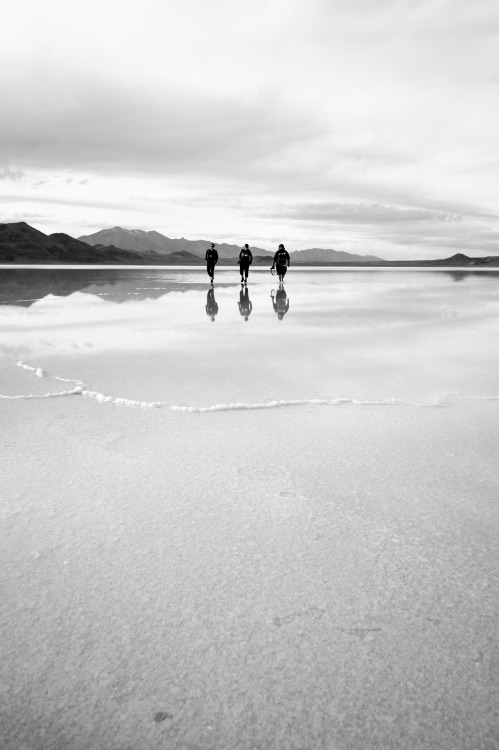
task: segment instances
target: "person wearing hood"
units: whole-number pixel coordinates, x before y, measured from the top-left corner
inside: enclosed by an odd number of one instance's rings
[[[239,263],[241,278],[241,284],[247,283],[249,268],[253,260],[252,254],[248,244],[245,244],[241,250],[239,256]]]
[[[218,261],[218,253],[215,248],[215,244],[212,242],[210,246],[207,250],[205,255],[205,259],[207,264],[207,272],[210,277],[212,285],[214,282],[214,278],[215,266]]]
[[[280,283],[282,283],[287,270],[290,264],[290,257],[283,244],[281,243],[278,248],[274,256],[272,268],[275,268],[279,279]]]

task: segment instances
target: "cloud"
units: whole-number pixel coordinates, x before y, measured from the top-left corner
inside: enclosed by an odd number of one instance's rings
[[[0,180],[5,180],[16,181],[20,180],[25,177],[25,173],[20,170],[0,169]]]
[[[6,201],[55,204],[68,232],[78,234],[83,221],[123,223],[130,206],[129,195],[150,195],[150,201],[137,202],[127,221],[177,234],[221,236],[259,231],[269,239],[286,232],[303,246],[329,243],[332,234],[341,241],[366,242],[365,252],[376,252],[378,242],[402,248],[459,237],[472,219],[497,227],[498,180],[499,116],[496,101],[499,64],[499,10],[493,0],[473,4],[462,0],[256,0],[252,3],[193,0],[143,0],[140,10],[132,0],[88,0],[83,6],[59,0],[9,2],[1,20],[7,30],[0,49],[0,189]],[[37,188],[20,179],[24,172],[37,175]],[[491,238],[477,234],[475,240],[489,246]],[[23,45],[14,30],[23,30]],[[66,186],[56,185],[55,173]],[[7,181],[18,180],[15,191]],[[82,188],[90,178],[92,190]]]
[[[395,223],[449,222],[458,222],[463,219],[459,214],[443,213],[421,208],[404,208],[376,203],[372,204],[360,203],[299,203],[295,204],[273,204],[261,214],[265,216],[285,218],[301,221],[323,221],[329,223],[358,224],[370,224],[381,225]]]
[[[16,212],[11,214],[7,214],[4,212],[0,212],[0,220],[5,223],[16,222],[20,222],[24,221],[28,223],[31,222],[43,223],[53,221],[53,217],[49,219],[44,215],[34,212],[24,211],[22,212]]]
[[[236,177],[238,169],[246,176],[257,170],[265,160],[277,166],[290,150],[298,148],[305,141],[320,135],[321,128],[316,118],[275,104],[271,106],[256,99],[244,102],[237,98],[184,93],[174,90],[163,90],[155,96],[100,82],[82,80],[59,83],[52,93],[50,105],[45,107],[21,90],[11,91],[0,122],[0,158],[6,162],[27,164],[35,168],[96,170],[100,172],[154,174],[211,174],[217,179],[221,175]]]

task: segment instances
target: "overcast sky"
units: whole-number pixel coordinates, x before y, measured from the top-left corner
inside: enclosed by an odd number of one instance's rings
[[[3,0],[0,54],[0,222],[23,220],[47,233],[61,231],[77,236],[113,226],[157,230],[169,236],[244,242],[272,249],[282,240],[289,250],[320,246],[390,258],[446,257],[458,251],[473,255],[499,254],[499,2],[493,0],[121,0]]]

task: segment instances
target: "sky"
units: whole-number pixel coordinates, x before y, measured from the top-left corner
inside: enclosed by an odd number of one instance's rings
[[[79,3],[57,0],[3,0],[0,55],[0,222],[25,221],[46,233],[62,231],[76,237],[114,226],[158,231],[170,237],[243,243],[274,250],[280,241],[290,250],[323,247],[392,259],[444,258],[459,252],[476,256],[499,254],[499,5],[496,0],[277,0],[89,0]]]

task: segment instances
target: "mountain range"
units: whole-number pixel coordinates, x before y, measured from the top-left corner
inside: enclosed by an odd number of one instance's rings
[[[201,240],[171,239],[157,232],[148,232],[141,230],[126,230],[118,227],[75,239],[66,234],[58,233],[47,235],[24,222],[0,224],[0,264],[35,264],[148,265],[202,265],[209,241]],[[490,256],[475,258],[459,253],[448,258],[411,261],[385,261],[375,256],[351,254],[330,249],[312,248],[290,253],[292,266],[347,266],[364,265],[370,267],[433,267],[437,266],[462,267],[468,266],[489,267],[499,267],[499,256]],[[217,245],[221,263],[235,263],[241,247],[222,243]],[[253,246],[254,265],[269,266],[274,253]]]
[[[179,253],[188,253],[204,261],[206,250],[209,246],[211,240],[201,240],[173,239],[155,231],[129,230],[118,227],[101,230],[93,234],[79,237],[79,240],[93,246],[100,245],[110,245],[139,253],[163,256]],[[291,263],[361,263],[381,261],[378,257],[368,255],[364,256],[328,249],[315,248],[290,253]],[[241,246],[224,243],[216,244],[220,261],[226,260],[234,261],[238,258]],[[274,257],[274,252],[257,247],[250,247],[256,263],[265,262]]]
[[[142,260],[138,254],[116,247],[90,246],[63,233],[55,233],[48,236],[24,222],[0,224],[0,263],[51,263],[106,264],[124,263],[133,264]]]

